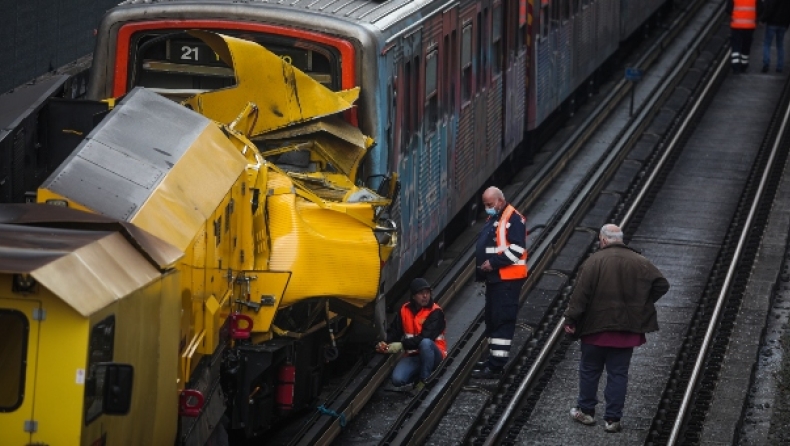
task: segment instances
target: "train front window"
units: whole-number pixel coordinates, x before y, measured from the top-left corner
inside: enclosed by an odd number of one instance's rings
[[[136,34],[133,41],[129,70],[129,87],[142,86],[153,90],[173,99],[180,100],[201,92],[235,86],[235,80],[232,69],[220,59],[208,45],[184,31],[169,32],[165,33],[152,31]],[[338,92],[341,88],[339,57],[335,49],[311,42],[268,34],[221,30],[220,33],[256,42],[293,65],[330,89]]]
[[[24,314],[15,310],[0,310],[0,412],[10,412],[19,407],[23,402],[26,365],[26,357],[29,327],[28,321]]]

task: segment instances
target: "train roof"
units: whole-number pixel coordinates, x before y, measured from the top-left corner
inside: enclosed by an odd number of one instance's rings
[[[249,18],[256,19],[266,18],[265,11],[275,8],[279,9],[308,12],[316,15],[329,17],[356,24],[366,24],[381,30],[387,29],[401,19],[410,15],[428,5],[435,4],[434,9],[443,9],[450,4],[459,2],[456,0],[385,0],[381,1],[365,0],[236,0],[130,0],[119,4],[121,8],[128,5],[136,5],[166,9],[170,6],[177,8],[188,7],[193,8],[196,13],[208,11],[218,7],[232,15],[232,8],[238,8],[250,11],[261,10],[261,16],[253,15]]]
[[[98,215],[57,206],[38,204],[1,204],[0,209],[0,274],[28,274],[83,316],[88,316],[157,279],[166,267],[175,263],[183,254],[173,246],[128,223]]]

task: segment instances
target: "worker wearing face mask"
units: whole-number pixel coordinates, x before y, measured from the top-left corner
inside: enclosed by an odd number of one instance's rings
[[[476,280],[486,283],[485,300],[485,322],[489,348],[487,360],[479,362],[471,377],[485,379],[499,379],[508,360],[517,317],[520,291],[527,277],[526,220],[512,205],[508,204],[502,191],[495,187],[489,187],[483,194],[482,199],[488,218],[476,242]]]

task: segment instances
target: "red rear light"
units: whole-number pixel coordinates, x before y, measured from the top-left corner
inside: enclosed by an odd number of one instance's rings
[[[186,389],[181,391],[179,398],[179,415],[187,417],[198,417],[204,404],[205,399],[200,391],[193,389]]]

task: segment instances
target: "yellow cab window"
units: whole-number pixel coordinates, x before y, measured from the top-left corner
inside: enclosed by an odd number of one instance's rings
[[[29,323],[24,314],[15,310],[0,309],[0,412],[12,412],[22,404],[24,396],[25,374]]]

